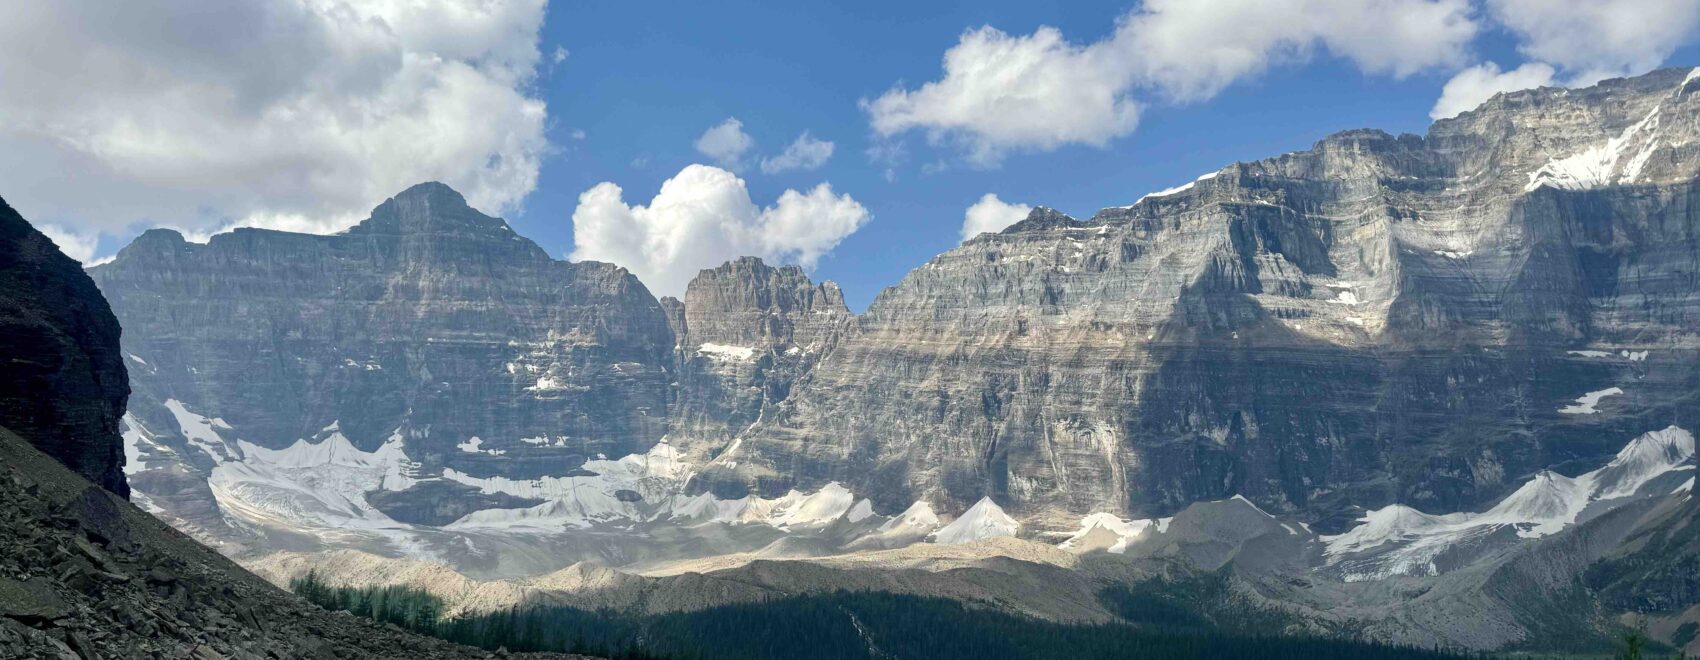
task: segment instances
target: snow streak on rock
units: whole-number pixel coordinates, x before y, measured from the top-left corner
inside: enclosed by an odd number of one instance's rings
[[[1661,106],[1655,108],[1638,123],[1629,127],[1618,137],[1565,158],[1552,160],[1531,174],[1524,191],[1532,191],[1544,185],[1567,190],[1585,190],[1610,185],[1636,182],[1651,155],[1659,146],[1658,131]]]

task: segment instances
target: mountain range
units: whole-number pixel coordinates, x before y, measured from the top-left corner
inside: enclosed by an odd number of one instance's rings
[[[746,257],[700,273],[681,299],[659,298],[618,264],[560,261],[440,183],[419,184],[380,204],[364,222],[333,236],[241,228],[197,244],[168,229],[151,230],[89,273],[120,324],[131,397],[119,427],[125,461],[76,461],[87,475],[187,533],[281,582],[315,565],[350,583],[382,582],[404,572],[476,609],[544,596],[582,605],[669,611],[841,588],[942,595],[1056,621],[1108,621],[1116,616],[1099,596],[1114,585],[1228,584],[1192,602],[1201,617],[1248,605],[1283,614],[1284,630],[1483,649],[1589,648],[1621,625],[1642,625],[1666,644],[1700,651],[1693,434],[1700,422],[1700,84],[1694,71],[1670,69],[1582,88],[1505,93],[1418,136],[1357,129],[1325,137],[1308,150],[1229,166],[1081,220],[1042,206],[1004,231],[972,238],[915,269],[855,314],[835,284]],[[54,456],[97,452],[97,447],[47,447]]]

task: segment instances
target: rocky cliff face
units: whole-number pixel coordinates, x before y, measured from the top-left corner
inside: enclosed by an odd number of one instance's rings
[[[790,390],[792,383],[829,349],[851,317],[835,284],[816,285],[797,267],[774,268],[748,257],[702,273],[682,300],[656,300],[627,271],[608,264],[558,262],[441,184],[422,184],[376,207],[370,219],[335,237],[240,229],[198,245],[169,230],[150,230],[93,273],[127,325],[136,392],[124,423],[132,477],[151,511],[232,552],[300,546],[308,528],[322,540],[361,537],[380,546],[487,511],[467,524],[488,527],[495,518],[594,521],[663,515],[683,474],[670,473],[673,448],[655,446],[669,437],[696,462],[708,462]],[[401,543],[413,552],[467,554],[470,541],[448,535]],[[630,455],[642,463],[634,473],[616,461]]]
[[[605,264],[560,263],[435,183],[405,191],[338,237],[246,230],[215,237],[205,246],[149,231],[111,264],[92,271],[126,325],[134,356],[133,451],[149,469],[132,475],[158,504],[184,520],[220,526],[207,480],[273,516],[327,507],[372,522],[441,526],[490,510],[492,517],[559,520],[653,519],[669,510],[662,484],[682,476],[720,498],[775,499],[838,482],[892,514],[925,499],[949,515],[988,496],[1031,532],[1070,527],[1088,512],[1145,518],[1238,494],[1325,531],[1344,531],[1363,510],[1397,502],[1433,512],[1481,510],[1544,468],[1577,473],[1599,466],[1619,440],[1671,424],[1699,425],[1694,364],[1700,358],[1700,81],[1673,69],[1578,90],[1534,90],[1500,96],[1422,136],[1348,130],[1308,150],[1234,165],[1081,221],[1047,208],[998,234],[978,236],[913,271],[858,317],[831,284],[748,259],[703,272],[682,300],[655,300],[627,272]],[[246,452],[291,471],[322,464],[359,464],[345,502],[256,493],[279,477],[245,473]],[[648,472],[605,473],[623,455]]]
[[[216,420],[242,441],[277,450],[335,429],[361,450],[371,450],[399,437],[417,470],[433,474],[449,468],[471,475],[522,478],[563,473],[595,454],[624,455],[645,450],[665,432],[673,341],[662,308],[633,275],[611,264],[558,262],[500,221],[470,209],[459,194],[440,184],[422,184],[376,207],[369,219],[339,235],[321,236],[241,229],[198,245],[169,230],[149,230],[108,264],[91,271],[129,330],[126,348],[135,360],[132,423],[162,448],[194,443],[177,421],[185,413]],[[189,461],[206,468],[212,460]]]
[[[953,570],[977,561],[997,562],[999,581],[1042,558],[1094,576],[1066,602],[1089,602],[1105,587],[1196,571],[1235,584],[1231,599],[1288,611],[1315,628],[1424,645],[1540,649],[1610,637],[1616,611],[1648,610],[1659,639],[1692,645],[1693,599],[1693,434],[1700,418],[1700,76],[1667,70],[1584,89],[1513,92],[1416,136],[1350,130],[1278,158],[1234,165],[1082,221],[1044,207],[1002,233],[979,236],[917,268],[857,317],[833,285],[747,258],[701,273],[682,300],[655,298],[617,266],[558,262],[435,183],[404,191],[346,234],[319,237],[246,229],[196,245],[171,232],[151,231],[94,273],[123,322],[136,393],[123,426],[138,503],[231,553],[352,547],[448,564],[481,578],[544,574],[581,558],[638,571],[682,571],[681,583],[706,584],[701,574],[747,563],[753,573],[797,572],[797,584],[840,584],[791,559],[872,563],[881,589],[893,569]],[[919,577],[925,588],[975,600],[974,592]],[[1067,584],[1046,568],[1030,591]]]
[[[63,255],[53,243],[0,200],[0,427],[8,428],[83,477],[121,496],[129,496],[118,425],[130,388],[120,347],[120,326],[102,295],[77,262]]]
[[[672,412],[673,423],[670,432],[687,451],[699,459],[711,459],[728,448],[733,439],[757,422],[770,407],[789,398],[795,382],[832,348],[852,317],[835,283],[814,284],[797,266],[771,267],[754,258],[746,257],[700,273],[689,285],[680,309],[678,357],[679,397]]]
[[[1686,71],[1669,70],[1580,90],[1544,89],[1504,95],[1421,136],[1353,130],[1326,138],[1310,150],[1230,167],[1083,221],[1044,208],[999,234],[981,236],[930,261],[881,295],[791,397],[742,436],[722,460],[737,462],[739,476],[770,491],[841,481],[887,510],[941,494],[958,508],[988,494],[1023,516],[1069,518],[1094,509],[1160,516],[1192,502],[1243,494],[1272,511],[1299,512],[1327,528],[1345,522],[1355,507],[1400,502],[1445,512],[1493,501],[1539,468],[1601,461],[1613,450],[1604,441],[1672,422],[1693,424],[1700,301],[1700,217],[1694,206],[1700,162],[1700,84]]]
[[[104,298],[83,270],[6,205],[0,202],[0,529],[0,643],[0,656],[38,658],[173,657],[213,658],[402,656],[424,658],[483,658],[487,653],[332,614],[271,586],[126,501],[125,452],[119,429],[129,388],[120,347],[119,327]]]

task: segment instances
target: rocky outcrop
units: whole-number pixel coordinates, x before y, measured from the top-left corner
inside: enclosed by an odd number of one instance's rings
[[[8,531],[0,537],[0,656],[26,658],[101,658],[180,657],[186,658],[349,657],[463,658],[490,657],[489,653],[408,633],[364,619],[330,613],[274,587],[123,500],[54,463],[13,434],[0,427],[0,522]]]
[[[690,283],[679,309],[677,359],[680,394],[673,408],[670,436],[697,459],[711,460],[728,447],[733,438],[757,422],[770,407],[788,398],[796,381],[833,348],[852,317],[835,282],[816,284],[797,266],[772,267],[755,258],[745,257],[702,272]],[[741,496],[741,491],[723,494]]]
[[[896,510],[923,496],[944,496],[955,510],[989,495],[1019,518],[1058,521],[1096,510],[1157,517],[1196,502],[1243,494],[1268,510],[1301,515],[1326,529],[1342,529],[1360,508],[1399,502],[1442,513],[1490,503],[1542,467],[1599,465],[1616,449],[1609,440],[1671,423],[1696,425],[1692,373],[1700,345],[1700,210],[1700,85],[1688,71],[1669,70],[1577,90],[1543,89],[1507,94],[1415,137],[1364,130],[1332,135],[1305,151],[1227,168],[1081,221],[1046,208],[998,234],[980,236],[930,261],[881,294],[840,343],[720,458],[768,493],[838,481],[874,498],[880,511]]]
[[[120,346],[120,327],[105,299],[77,262],[62,254],[55,244],[0,200],[0,427],[10,428],[45,453],[106,490],[127,497],[129,490],[122,468],[124,462],[118,422],[124,411],[130,387]]]

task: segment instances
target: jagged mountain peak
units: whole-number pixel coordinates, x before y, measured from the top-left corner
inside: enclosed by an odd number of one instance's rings
[[[184,402],[194,413],[225,419],[243,431],[241,438],[271,448],[285,447],[337,421],[357,447],[376,448],[400,428],[420,427],[407,442],[434,447],[434,466],[471,464],[466,470],[488,475],[501,454],[456,451],[454,446],[476,435],[500,452],[521,444],[538,470],[554,470],[573,453],[645,450],[657,437],[660,423],[649,411],[663,408],[665,365],[674,343],[663,309],[632,274],[611,264],[559,262],[501,221],[471,208],[460,194],[440,182],[416,185],[379,204],[368,219],[343,234],[321,235],[246,229],[215,236],[207,245],[185,244],[173,232],[152,232],[91,273],[126,319],[128,352],[146,361],[157,381],[130,404],[140,426],[168,431],[177,427],[162,407],[169,398]],[[210,360],[188,363],[171,338],[201,347]],[[177,328],[168,318],[181,314],[224,321]],[[505,391],[500,404],[465,399],[467,391]],[[290,341],[290,357],[279,360],[259,345]],[[598,415],[580,415],[573,405],[595,399]],[[522,438],[556,437],[546,448],[532,449]],[[478,407],[477,412],[453,412],[462,400]],[[330,382],[334,393],[311,391]]]
[[[165,227],[154,227],[144,231],[129,245],[134,246],[139,244],[172,245],[184,244],[188,242],[184,235],[177,229]]]
[[[764,279],[770,282],[811,287],[819,287],[836,291],[840,288],[835,282],[826,279],[816,284],[801,266],[794,264],[769,264],[760,257],[747,255],[731,259],[715,267],[700,270],[696,277],[687,285],[687,297],[690,286],[708,286],[712,282],[729,278]]]
[[[1043,206],[1035,206],[1025,218],[1011,225],[1000,232],[1002,234],[1012,234],[1053,229],[1060,227],[1073,227],[1081,225],[1080,221],[1067,214],[1055,209]]]
[[[682,302],[685,327],[690,329],[689,341],[694,344],[709,342],[739,344],[796,342],[804,345],[818,339],[817,335],[850,315],[838,285],[831,282],[814,283],[800,267],[793,265],[770,266],[758,257],[744,256],[724,263],[716,268],[702,270],[688,285]]]
[[[401,200],[424,199],[434,198],[444,200],[450,200],[461,205],[467,205],[464,196],[450,186],[439,181],[427,181],[412,185],[395,195],[392,199]]]
[[[482,237],[531,242],[517,235],[502,219],[486,215],[470,206],[463,195],[445,184],[438,182],[427,182],[412,186],[381,203],[372,211],[371,216],[348,231],[352,235],[393,233],[404,235],[432,234],[462,237]]]
[[[1571,88],[1552,86],[1545,86],[1498,93],[1473,109],[1464,112],[1456,117],[1437,120],[1436,126],[1471,122],[1481,117],[1523,110],[1570,98],[1597,100],[1637,95],[1672,93],[1679,94],[1693,90],[1696,69],[1692,67],[1666,67],[1640,75],[1605,79],[1586,87]]]

